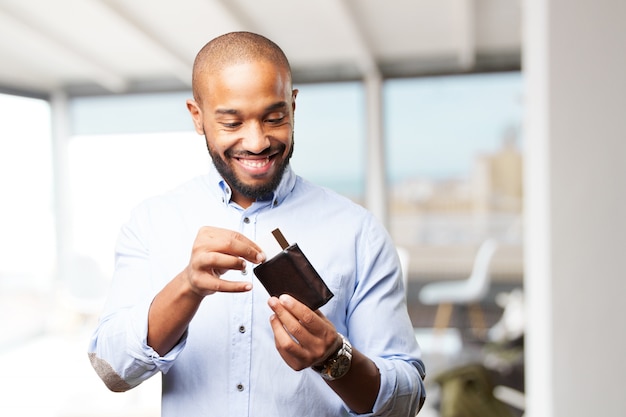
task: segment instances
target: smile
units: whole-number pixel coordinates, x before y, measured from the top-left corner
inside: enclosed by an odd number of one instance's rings
[[[275,159],[278,154],[275,153],[267,156],[260,156],[256,155],[254,156],[246,155],[234,156],[233,159],[243,171],[252,177],[259,178],[271,173],[273,169]]]
[[[236,158],[235,159],[240,163],[245,166],[252,168],[262,168],[269,164],[270,162],[270,157],[268,156],[267,158],[261,159]]]

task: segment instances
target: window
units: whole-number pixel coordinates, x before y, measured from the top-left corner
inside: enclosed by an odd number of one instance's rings
[[[162,193],[196,176],[207,172],[209,160],[204,138],[193,132],[180,132],[137,134],[89,135],[73,136],[69,143],[69,171],[71,207],[73,223],[72,228],[73,244],[78,255],[96,262],[104,277],[112,277],[114,247],[121,225],[128,220],[132,208],[148,197]]]
[[[391,80],[386,83],[384,95],[388,174],[390,189],[390,231],[397,244],[412,249],[412,276],[429,281],[439,274],[459,274],[468,272],[476,246],[487,237],[496,237],[514,249],[505,248],[500,253],[511,254],[507,264],[494,271],[521,279],[521,244],[522,176],[522,78],[519,72]]]
[[[362,83],[347,83],[309,84],[298,86],[299,92],[296,101],[295,130],[295,148],[292,164],[296,173],[317,184],[328,187],[360,202],[364,197],[366,144],[364,93]]]
[[[0,94],[0,111],[2,118],[0,125],[0,193],[2,197],[0,212],[0,309],[3,317],[0,335],[0,347],[13,343],[41,331],[45,323],[41,313],[42,306],[47,306],[45,293],[52,288],[56,258],[55,233],[53,210],[52,155],[50,131],[50,112],[48,103],[42,100]]]

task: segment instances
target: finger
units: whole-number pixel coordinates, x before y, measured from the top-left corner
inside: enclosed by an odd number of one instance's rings
[[[211,278],[209,285],[214,292],[241,292],[248,291],[252,289],[252,284],[248,282],[242,281],[232,281],[219,278]]]
[[[312,321],[321,319],[317,315],[306,306],[289,295],[283,294],[279,298],[273,297],[268,302],[287,333],[297,340],[305,349],[315,349],[319,343],[316,339],[321,326],[313,324]]]
[[[193,290],[202,295],[208,295],[217,292],[242,292],[252,289],[252,283],[244,281],[223,279],[221,276],[231,269],[242,270],[246,269],[246,262],[242,259],[227,255],[214,252],[209,253],[194,253],[186,271],[189,282]]]
[[[257,244],[240,233],[230,230],[205,226],[200,229],[197,239],[206,252],[218,252],[242,258],[257,264],[263,262],[266,258],[265,254]]]
[[[194,253],[192,260],[192,266],[196,269],[212,273],[216,276],[222,275],[229,270],[238,270],[242,271],[246,269],[246,262],[240,258],[235,256],[218,252],[207,252],[202,251]]]
[[[324,322],[325,318],[318,310],[314,311],[304,304],[288,294],[282,294],[278,299],[282,308],[289,312],[289,316],[293,317],[293,322],[297,323],[300,326],[304,326],[310,333],[317,334],[324,330],[325,324]],[[286,317],[287,320],[292,321]]]
[[[193,290],[199,294],[204,296],[212,294],[216,292],[242,292],[252,290],[252,285],[250,282],[240,281],[233,281],[222,279],[217,276],[213,273],[199,271],[188,275],[189,283]]]
[[[289,295],[283,294],[278,299],[270,300],[270,307],[275,311],[276,315],[282,323],[286,331],[296,338],[307,351],[315,364],[336,350],[338,338],[338,334],[336,329],[332,322],[326,318],[320,310],[312,311],[308,307]]]
[[[283,324],[275,313],[270,318],[270,322],[274,335],[276,348],[279,353],[287,365],[297,371],[301,370],[309,366],[312,362],[310,356],[303,346],[296,341],[285,328]]]

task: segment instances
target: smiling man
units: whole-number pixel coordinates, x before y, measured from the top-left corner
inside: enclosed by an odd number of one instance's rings
[[[256,56],[257,61],[245,61],[233,63],[226,67],[221,64],[213,65],[212,55],[224,52],[215,50],[209,44],[197,61],[194,71],[194,99],[187,102],[197,132],[205,136],[210,155],[219,173],[233,189],[235,201],[246,207],[256,200],[272,192],[279,184],[293,151],[293,119],[297,90],[292,90],[287,61],[274,56],[270,62],[260,55]],[[210,77],[203,77],[202,74],[216,74]]]
[[[186,101],[196,131],[204,136],[212,162],[209,173],[139,205],[121,231],[116,250],[116,266],[111,292],[88,351],[93,367],[112,391],[129,390],[160,371],[163,375],[162,416],[341,416],[345,415],[414,416],[424,401],[424,367],[407,312],[398,256],[388,234],[369,212],[345,198],[296,176],[288,164],[294,149],[294,118],[297,90],[293,90],[289,62],[279,47],[265,37],[247,32],[233,32],[214,39],[199,52],[193,68],[193,100]],[[277,227],[298,243],[335,296],[316,311],[287,294],[271,298],[252,272],[252,267],[267,260],[266,251],[259,243]]]

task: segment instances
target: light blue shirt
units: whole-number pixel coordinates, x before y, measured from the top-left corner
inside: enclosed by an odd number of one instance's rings
[[[222,278],[253,282],[253,290],[242,293],[216,293],[205,298],[181,341],[166,356],[159,356],[147,343],[147,320],[150,303],[156,294],[189,263],[192,244],[200,227],[207,225],[236,230],[259,244],[269,257],[281,250],[270,233],[278,226],[290,243],[297,243],[335,295],[321,310],[354,347],[374,361],[380,370],[381,384],[373,414],[379,416],[413,416],[424,393],[424,367],[407,311],[399,261],[390,237],[380,223],[364,208],[331,191],[312,184],[297,176],[288,168],[279,187],[266,201],[258,201],[245,210],[229,200],[232,192],[213,167],[208,175],[196,178],[172,191],[144,202],[133,211],[130,221],[122,228],[116,248],[116,265],[111,291],[99,324],[90,342],[89,355],[95,369],[109,387],[117,392],[130,389],[159,372],[163,373],[162,417],[227,416],[317,417],[344,416],[353,414],[313,369],[295,371],[285,364],[276,349],[269,319],[272,312],[267,303],[269,295],[254,275],[251,263],[245,271],[229,271]]]

